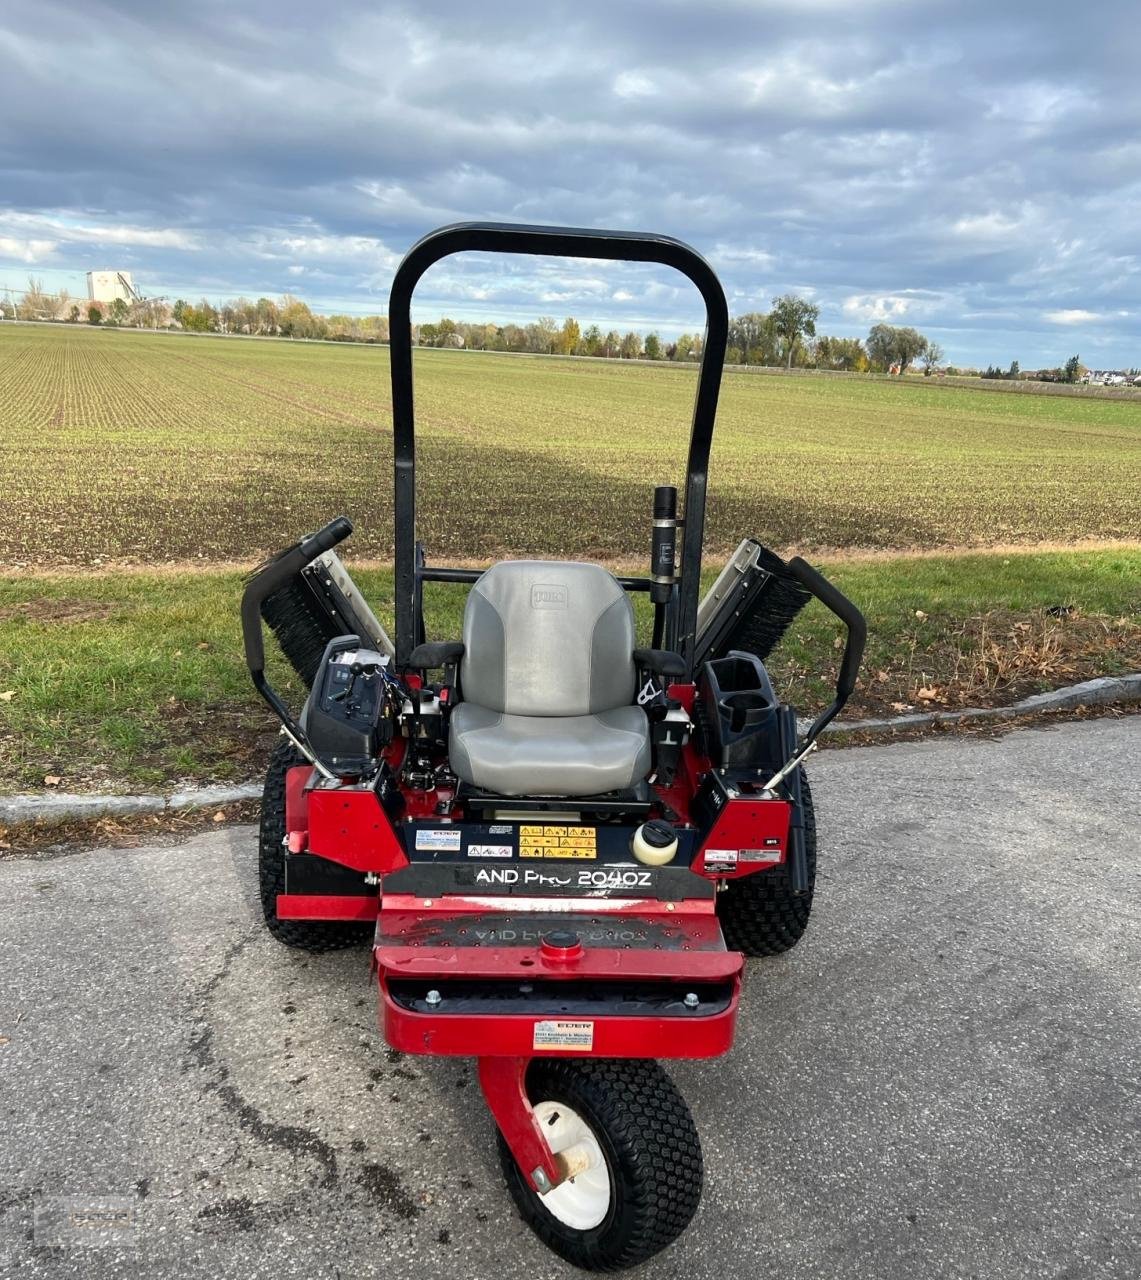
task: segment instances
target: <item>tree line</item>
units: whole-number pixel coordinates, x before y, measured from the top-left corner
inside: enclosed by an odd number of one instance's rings
[[[192,332],[372,343],[388,343],[387,316],[321,315],[295,296],[245,298],[214,304],[203,298],[196,304],[180,298],[171,305],[165,299],[101,302],[72,301],[65,291],[49,296],[37,280],[30,277],[28,289],[16,304],[0,301],[0,317],[143,328],[179,328]],[[819,306],[808,300],[789,293],[773,299],[771,309],[730,318],[727,359],[730,364],[817,368],[833,370],[903,372],[920,358],[931,371],[944,359],[942,349],[914,329],[876,324],[865,339],[816,334]],[[659,332],[604,330],[595,323],[583,328],[576,318],[541,317],[529,324],[458,321],[446,317],[414,327],[414,340],[421,346],[557,355],[686,362],[700,360],[704,335],[685,332],[673,340],[663,339]]]
[[[50,320],[112,327],[179,328],[192,332],[386,344],[389,336],[388,318],[382,315],[317,314],[297,296],[240,298],[224,303],[118,299],[106,304],[71,298],[65,289],[50,295],[36,277],[29,277],[27,290],[14,302],[11,294],[0,298],[0,319]],[[876,323],[865,338],[816,334],[819,305],[790,293],[773,298],[771,310],[733,316],[729,322],[727,363],[740,365],[904,374],[919,361],[926,372],[976,373],[945,366],[943,347],[913,328]],[[674,340],[664,340],[658,332],[603,330],[596,323],[583,328],[576,318],[541,317],[529,324],[457,321],[446,317],[413,327],[413,339],[419,346],[556,355],[691,362],[701,358],[703,335],[685,332]],[[1006,369],[989,365],[979,376],[989,379],[1036,379],[1072,383],[1086,372],[1076,355],[1057,368],[1025,373],[1016,360]]]

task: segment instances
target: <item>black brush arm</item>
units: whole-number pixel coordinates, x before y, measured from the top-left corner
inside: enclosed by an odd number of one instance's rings
[[[340,516],[316,532],[307,536],[270,561],[250,578],[244,591],[241,606],[241,617],[246,661],[251,673],[264,671],[265,659],[260,607],[267,598],[287,583],[316,558],[337,545],[352,533],[353,525],[347,517]]]
[[[817,718],[808,730],[802,749],[812,742],[840,711],[847,702],[855,688],[866,642],[866,622],[860,610],[818,571],[800,557],[795,557],[788,562],[787,569],[799,582],[837,616],[846,625],[847,637],[838,675],[834,700]]]
[[[255,688],[275,713],[294,742],[322,772],[327,772],[317,759],[300,727],[281,698],[267,681],[264,673],[265,657],[262,629],[261,606],[268,597],[285,585],[312,561],[347,538],[354,528],[347,517],[341,516],[286,550],[255,573],[247,583],[241,602],[241,618],[246,662]]]

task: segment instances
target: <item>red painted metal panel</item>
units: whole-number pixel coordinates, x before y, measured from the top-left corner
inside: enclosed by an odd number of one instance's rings
[[[309,852],[359,871],[385,874],[409,864],[403,848],[374,790],[347,786],[336,788],[313,787],[308,793]]]
[[[785,801],[742,798],[728,799],[693,864],[694,870],[709,876],[735,878],[781,865],[787,858],[791,805]],[[723,855],[716,858],[714,851]]]
[[[372,920],[376,918],[379,899],[370,895],[331,895],[279,894],[276,900],[276,913],[280,919],[325,920]]]
[[[308,811],[306,788],[315,771],[313,766],[306,764],[292,767],[286,772],[285,795],[285,805],[286,831],[289,837],[290,852],[300,852],[305,849],[308,837]]]
[[[423,946],[377,946],[376,962],[382,972],[403,977],[478,978],[525,977],[563,979],[596,978],[600,980],[649,979],[704,981],[723,980],[739,973],[744,965],[741,952],[692,950],[672,952],[639,949],[621,950],[587,947],[579,959],[572,961],[551,961],[543,956],[541,947]]]
[[[546,1019],[530,1015],[440,1015],[411,1012],[398,1006],[387,994],[383,974],[380,979],[383,1036],[391,1047],[412,1054],[527,1057],[535,1055],[535,1026]],[[589,1050],[561,1050],[558,1055],[633,1058],[707,1058],[726,1053],[732,1044],[739,999],[739,978],[728,1008],[723,1013],[697,1018],[604,1016],[585,1020],[592,1023],[592,1043]]]

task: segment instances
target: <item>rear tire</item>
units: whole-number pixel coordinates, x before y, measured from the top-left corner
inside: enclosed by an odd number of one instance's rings
[[[574,1265],[586,1270],[609,1271],[634,1266],[653,1256],[677,1238],[692,1219],[700,1199],[703,1171],[700,1141],[688,1107],[668,1075],[656,1061],[643,1059],[534,1059],[527,1072],[527,1092],[542,1124],[554,1132],[569,1119],[569,1134],[586,1132],[598,1155],[598,1164],[578,1178],[542,1196],[533,1191],[500,1134],[496,1136],[504,1176],[522,1219],[548,1247]]]
[[[354,946],[371,939],[375,927],[370,923],[336,921],[318,922],[278,918],[276,909],[277,895],[285,892],[286,824],[285,799],[286,773],[292,767],[306,762],[289,740],[283,738],[274,748],[265,780],[261,810],[258,869],[260,901],[266,925],[270,933],[286,946],[319,952]]]
[[[813,902],[817,855],[815,813],[808,780],[802,769],[800,779],[809,888],[803,896],[792,893],[787,865],[725,882],[727,887],[716,896],[717,912],[728,949],[740,951],[749,957],[773,956],[788,950],[798,942],[807,928]]]

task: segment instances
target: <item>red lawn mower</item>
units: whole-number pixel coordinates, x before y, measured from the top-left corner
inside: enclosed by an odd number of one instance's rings
[[[325,950],[370,937],[384,1038],[404,1053],[472,1056],[497,1129],[503,1172],[521,1216],[548,1246],[583,1269],[608,1270],[636,1265],[676,1239],[695,1213],[703,1180],[700,1141],[688,1108],[658,1059],[716,1057],[731,1048],[746,956],[773,955],[795,945],[808,923],[815,876],[815,819],[802,763],[854,687],[866,630],[858,609],[799,557],[786,563],[753,539],[744,540],[702,601],[699,597],[707,466],[727,337],[726,297],[709,264],[688,246],[664,236],[464,223],[431,233],[411,250],[395,274],[390,303],[395,485],[395,643],[391,641],[332,551],[353,529],[343,517],[284,551],[251,576],[241,605],[246,658],[255,685],[284,726],[265,784],[259,862],[261,900],[269,930],[286,945]],[[624,579],[590,563],[509,559],[483,571],[430,566],[416,537],[411,295],[424,270],[450,253],[474,251],[654,262],[677,269],[698,287],[708,311],[680,519],[675,487],[654,489],[649,575]],[[848,629],[834,700],[799,738],[795,712],[776,696],[763,660],[812,595],[833,611]],[[428,639],[422,597],[424,583],[452,583],[467,590],[461,640]],[[311,691],[297,719],[265,678],[263,621]],[[631,592],[648,593],[654,617],[651,647],[637,647]]]

